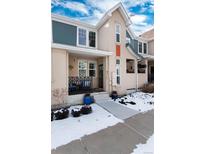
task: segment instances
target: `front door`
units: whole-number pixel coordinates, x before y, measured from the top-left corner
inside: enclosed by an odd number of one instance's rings
[[[103,88],[103,64],[100,64],[99,67],[99,88]]]
[[[154,66],[151,66],[151,71],[150,69],[151,73],[151,82],[154,82]]]

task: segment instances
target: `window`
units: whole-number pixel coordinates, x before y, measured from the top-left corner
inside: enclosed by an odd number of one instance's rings
[[[89,46],[92,47],[96,47],[96,33],[91,31],[89,33]]]
[[[135,73],[135,63],[133,59],[126,59],[126,67],[127,73]]]
[[[147,54],[147,43],[143,43],[143,48],[144,54]]]
[[[139,53],[142,53],[142,42],[139,42],[139,49],[138,47],[139,51],[138,49]]]
[[[79,77],[86,77],[87,73],[87,61],[85,61],[81,60],[80,62],[79,60]]]
[[[116,38],[116,42],[120,42],[120,25],[118,24],[116,24],[115,29]]]
[[[146,67],[147,67],[145,62],[143,61],[142,61],[138,63],[138,73],[146,73]]]
[[[78,65],[79,69],[79,77],[84,77],[88,76],[92,77],[96,77],[96,62],[92,62],[85,60],[79,60],[79,67]]]
[[[120,60],[118,58],[116,61],[116,80],[117,84],[120,84]]]
[[[89,76],[91,77],[95,77],[96,75],[96,63],[94,62],[89,62]]]
[[[86,46],[86,30],[81,28],[78,28],[78,44],[81,45]]]

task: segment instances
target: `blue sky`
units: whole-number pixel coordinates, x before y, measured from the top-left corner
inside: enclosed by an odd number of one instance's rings
[[[116,4],[121,1],[127,10],[128,13],[131,17],[131,19],[133,23],[131,26],[134,32],[138,35],[143,32],[153,27],[154,21],[154,0],[52,0],[51,3],[51,7],[52,13],[61,14],[59,15],[67,16],[71,18],[89,23],[94,25],[99,21],[106,11],[113,7]]]

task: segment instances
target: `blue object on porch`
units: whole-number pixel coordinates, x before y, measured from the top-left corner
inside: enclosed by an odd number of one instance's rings
[[[89,96],[87,96],[83,98],[83,103],[86,105],[91,105],[89,104],[93,103],[93,98]]]

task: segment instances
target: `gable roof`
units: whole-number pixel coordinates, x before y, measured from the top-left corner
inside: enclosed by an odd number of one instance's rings
[[[141,38],[146,40],[150,40],[149,41],[154,39],[154,28],[151,29],[145,32],[138,36]]]
[[[118,8],[122,16],[126,23],[126,26],[128,26],[132,24],[132,22],[127,12],[122,3],[123,2],[120,2],[117,4],[105,13],[105,14],[97,24],[96,27],[97,29],[101,27],[109,18],[111,18],[113,12],[117,10]]]

